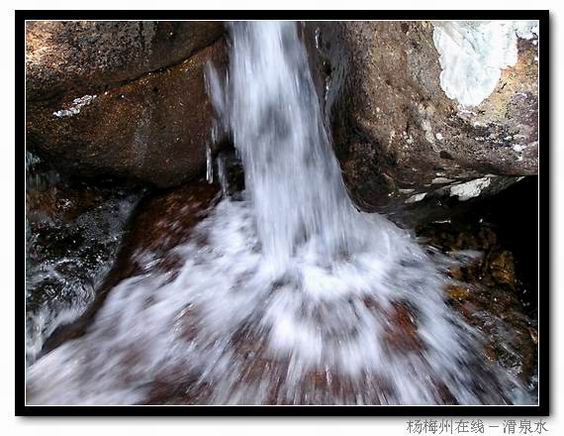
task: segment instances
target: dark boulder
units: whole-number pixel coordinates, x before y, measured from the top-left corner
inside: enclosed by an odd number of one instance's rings
[[[65,341],[81,337],[93,321],[112,289],[123,280],[137,275],[148,274],[167,274],[171,281],[178,273],[183,264],[182,259],[174,252],[174,248],[187,241],[194,227],[206,217],[210,210],[220,198],[218,185],[208,183],[202,180],[197,180],[189,184],[149,194],[140,201],[128,222],[124,239],[115,257],[112,269],[106,274],[84,312],[72,322],[61,324],[47,339],[41,352],[41,356],[57,347]]]
[[[214,22],[33,22],[27,26],[27,143],[29,148],[55,162],[59,169],[84,176],[108,175],[135,179],[162,187],[172,186],[199,175],[205,167],[207,146],[211,141],[213,111],[205,90],[204,69],[209,61],[220,67],[226,59],[222,24]]]
[[[59,326],[78,318],[93,300],[106,275],[111,268],[125,232],[126,223],[142,193],[136,188],[123,186],[117,187],[105,181],[95,185],[65,177],[57,172],[47,163],[28,153],[26,159],[26,326],[27,333],[26,356],[28,363],[33,362],[43,346],[43,342]]]

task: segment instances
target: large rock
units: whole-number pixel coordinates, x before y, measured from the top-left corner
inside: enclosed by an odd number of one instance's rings
[[[223,24],[219,22],[129,21],[31,21],[26,23],[26,44],[27,94],[32,100],[50,98],[58,94],[71,91],[78,93],[87,90],[91,93],[98,94],[111,87],[165,67],[180,63],[220,38],[224,32]]]
[[[27,73],[27,145],[41,155],[48,156],[62,169],[85,176],[109,175],[136,179],[162,187],[172,186],[201,173],[206,161],[206,147],[210,142],[213,113],[205,88],[204,69],[208,61],[221,67],[226,59],[222,24],[217,22],[33,22],[27,25],[26,69]]]
[[[308,24],[310,35],[315,36],[314,65],[322,73],[319,79],[323,89],[327,122],[332,128],[337,155],[341,163],[345,179],[354,200],[362,208],[369,211],[388,211],[415,203],[432,193],[464,200],[504,188],[520,176],[536,174],[538,161],[538,133],[537,128],[538,74],[536,30],[525,26],[517,27],[512,23],[460,24],[449,23],[372,21],[368,22],[325,22]]]

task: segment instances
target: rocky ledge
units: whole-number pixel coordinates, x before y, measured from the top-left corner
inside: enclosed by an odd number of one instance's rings
[[[213,111],[206,92],[203,72],[208,61],[221,68],[226,58],[223,23],[218,22],[28,22],[26,29],[27,148],[54,161],[60,170],[83,176],[119,176],[162,187],[177,185],[205,171],[206,148],[211,142]]]

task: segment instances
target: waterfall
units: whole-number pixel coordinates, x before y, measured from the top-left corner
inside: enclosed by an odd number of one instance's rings
[[[314,87],[305,50],[299,39],[294,22],[244,22],[231,25],[232,47],[229,68],[229,80],[223,88],[213,70],[210,75],[212,99],[224,125],[232,132],[234,142],[243,160],[249,196],[253,204],[259,238],[265,255],[273,262],[284,263],[294,254],[297,245],[315,237],[328,256],[345,247],[348,239],[346,233],[349,205],[336,159],[331,151],[331,144],[323,125],[317,96]]]
[[[113,289],[85,337],[66,343],[33,364],[28,371],[30,400],[35,403],[129,404],[149,402],[157,380],[173,380],[176,402],[195,404],[499,404],[530,400],[515,377],[501,366],[484,362],[481,336],[445,303],[446,261],[417,244],[411,235],[379,215],[358,212],[348,198],[328,132],[324,128],[306,53],[295,22],[242,22],[229,25],[231,42],[228,77],[223,78],[211,68],[207,75],[212,100],[222,128],[229,132],[245,167],[246,191],[241,199],[224,198],[194,230],[191,240],[175,249],[184,262],[177,277],[145,273],[125,280]]]

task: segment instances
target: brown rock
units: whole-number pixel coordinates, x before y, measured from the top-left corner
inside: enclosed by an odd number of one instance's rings
[[[219,199],[219,190],[217,185],[198,180],[145,199],[141,202],[131,223],[127,238],[120,253],[117,267],[120,279],[148,272],[154,268],[159,272],[166,272],[175,274],[182,265],[177,263],[176,255],[171,253],[173,248],[185,242],[191,235],[192,229],[207,216],[210,209]],[[135,255],[137,253],[149,253],[156,259],[148,266],[146,260]]]
[[[506,284],[510,286],[515,286],[515,267],[514,263],[513,256],[509,251],[505,250],[497,254],[491,259],[490,264],[491,275],[498,284]]]
[[[180,63],[220,38],[225,31],[221,22],[128,21],[31,21],[26,23],[26,81],[28,97],[33,100],[51,98],[62,93],[72,93],[79,97],[85,94],[99,94],[126,81],[130,81],[151,72]]]
[[[413,309],[407,304],[403,302],[392,303],[392,308],[388,325],[384,335],[384,341],[390,349],[397,353],[421,352],[425,345],[418,335],[417,324],[417,315]]]
[[[463,317],[470,324],[482,332],[484,346],[483,355],[488,361],[497,363],[515,372],[526,385],[534,386],[536,382],[531,378],[537,373],[537,337],[536,320],[528,315],[524,304],[522,290],[523,284],[518,280],[513,255],[509,250],[504,249],[494,227],[490,224],[483,222],[471,223],[471,219],[464,217],[468,222],[456,220],[450,223],[439,223],[431,224],[419,229],[418,234],[428,236],[430,244],[455,257],[458,250],[469,250],[483,252],[480,256],[452,267],[457,271],[453,281],[445,289],[447,303]]]
[[[493,175],[477,188],[477,194],[498,192],[512,181],[511,177],[536,174],[538,161],[537,122],[537,91],[538,65],[535,59],[538,50],[533,41],[519,40],[519,55],[517,65],[504,70],[494,92],[480,104],[469,111],[461,111],[457,102],[448,98],[439,83],[441,68],[438,53],[433,41],[433,25],[429,22],[332,22],[310,23],[310,33],[316,32],[318,43],[317,56],[314,60],[317,71],[322,71],[327,87],[325,93],[327,120],[331,123],[336,150],[348,187],[355,202],[362,208],[369,211],[387,210],[422,199],[423,195],[442,189],[444,194],[466,200],[466,196],[453,193],[450,189],[458,183]]]
[[[201,173],[205,165],[205,147],[210,141],[213,111],[205,90],[204,68],[208,61],[221,67],[225,58],[224,40],[218,38],[222,26],[203,22],[194,27],[171,23],[106,23],[56,25],[49,22],[41,22],[28,27],[27,93],[27,144],[32,149],[56,162],[60,169],[86,176],[106,175],[136,179],[162,187],[172,186]],[[57,48],[66,56],[75,56],[75,60],[64,63],[56,52]],[[168,41],[166,34],[178,35]],[[89,40],[93,45],[83,47]],[[134,35],[133,28],[141,29]]]

